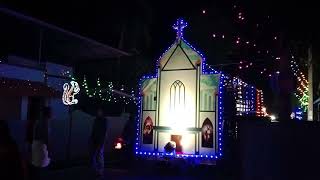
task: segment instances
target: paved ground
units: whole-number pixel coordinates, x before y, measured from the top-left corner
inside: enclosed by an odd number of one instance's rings
[[[229,171],[222,170],[222,168],[216,165],[192,165],[184,163],[184,161],[177,161],[168,163],[165,161],[133,161],[127,160],[117,163],[106,163],[105,175],[104,179],[113,180],[199,180],[201,179],[206,180],[210,179],[215,180],[237,180],[234,176],[235,174],[228,170]],[[96,179],[94,173],[88,167],[83,164],[79,165],[68,166],[72,168],[52,168],[45,173],[44,179],[49,180],[92,180]],[[229,167],[224,169],[230,169]]]
[[[216,169],[198,169],[198,168],[179,170],[174,167],[172,168],[161,168],[146,166],[142,164],[140,165],[136,165],[136,167],[129,170],[123,168],[119,169],[105,168],[105,177],[101,179],[114,180],[198,180],[202,179],[207,180],[207,179],[214,180],[235,180],[231,173],[221,173],[221,171]],[[46,173],[48,175],[43,179],[50,180],[92,180],[96,179],[95,176],[88,167],[82,166],[78,166],[80,167],[75,167],[57,170],[51,170]]]
[[[46,179],[51,180],[72,180],[70,179],[79,180],[89,180],[96,179],[94,175],[90,170],[89,168],[85,167],[72,167],[74,168],[70,168],[61,170],[50,170],[47,175]],[[130,177],[127,170],[120,170],[106,169],[105,174],[105,178],[103,179],[113,179],[111,180],[122,179],[128,177]]]
[[[102,179],[115,180],[177,180],[195,180],[200,178],[193,176],[187,176],[175,174],[166,174],[162,175],[156,174],[150,175],[149,173],[145,175],[142,174],[144,173],[129,172],[128,170],[114,169],[106,169],[105,173],[105,177]],[[96,179],[94,175],[90,171],[87,167],[72,167],[74,168],[70,168],[61,170],[51,170],[45,178],[45,179],[50,180],[68,180],[72,179],[77,180],[92,180]],[[140,169],[143,171],[143,168]]]

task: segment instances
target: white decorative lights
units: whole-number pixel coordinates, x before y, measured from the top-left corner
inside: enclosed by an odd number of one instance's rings
[[[63,104],[68,105],[73,105],[78,103],[78,101],[79,100],[75,99],[75,95],[79,93],[80,92],[80,88],[77,82],[75,81],[71,81],[69,86],[69,83],[65,83],[63,86],[63,93],[62,100]]]

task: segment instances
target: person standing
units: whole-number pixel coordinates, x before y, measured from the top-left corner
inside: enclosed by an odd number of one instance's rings
[[[103,177],[104,175],[104,146],[106,138],[107,124],[105,116],[104,118],[104,113],[102,109],[100,107],[97,111],[97,115],[94,121],[91,134],[90,141],[90,160],[91,166],[95,172],[98,177]]]
[[[42,115],[42,117],[35,123],[33,136],[32,147],[31,161],[33,168],[32,166],[32,171],[31,173],[32,179],[41,179],[41,177],[46,168],[50,164],[50,160],[48,150],[48,138],[49,126],[49,122],[52,116],[51,108],[49,107],[44,107]]]
[[[29,113],[28,111],[28,119],[26,123],[26,130],[25,141],[25,145],[24,156],[27,161],[31,163],[32,151],[32,144],[34,137],[34,127],[36,123],[39,118],[40,112],[37,111],[32,108],[29,109],[31,109]]]

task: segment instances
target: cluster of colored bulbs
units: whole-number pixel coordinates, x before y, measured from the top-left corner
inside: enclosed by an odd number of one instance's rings
[[[309,89],[308,82],[306,79],[306,78],[302,72],[301,72],[297,63],[294,58],[294,56],[291,56],[292,60],[289,62],[291,63],[290,65],[293,72],[293,73],[297,79],[298,84],[297,87],[297,91],[295,94],[296,97],[299,101],[300,105],[302,108],[304,112],[306,112],[308,107],[308,103],[309,97],[308,93]]]
[[[263,112],[263,106],[264,108],[263,104],[264,106],[263,91],[261,90],[257,90],[257,106],[256,113],[257,111],[257,116],[265,116],[265,112]]]

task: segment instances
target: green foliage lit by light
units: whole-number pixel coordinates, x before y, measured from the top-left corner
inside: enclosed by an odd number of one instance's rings
[[[299,99],[300,105],[304,112],[306,112],[308,108],[308,102],[309,98],[308,94],[308,90],[306,90],[305,92],[304,90],[302,97]]]

